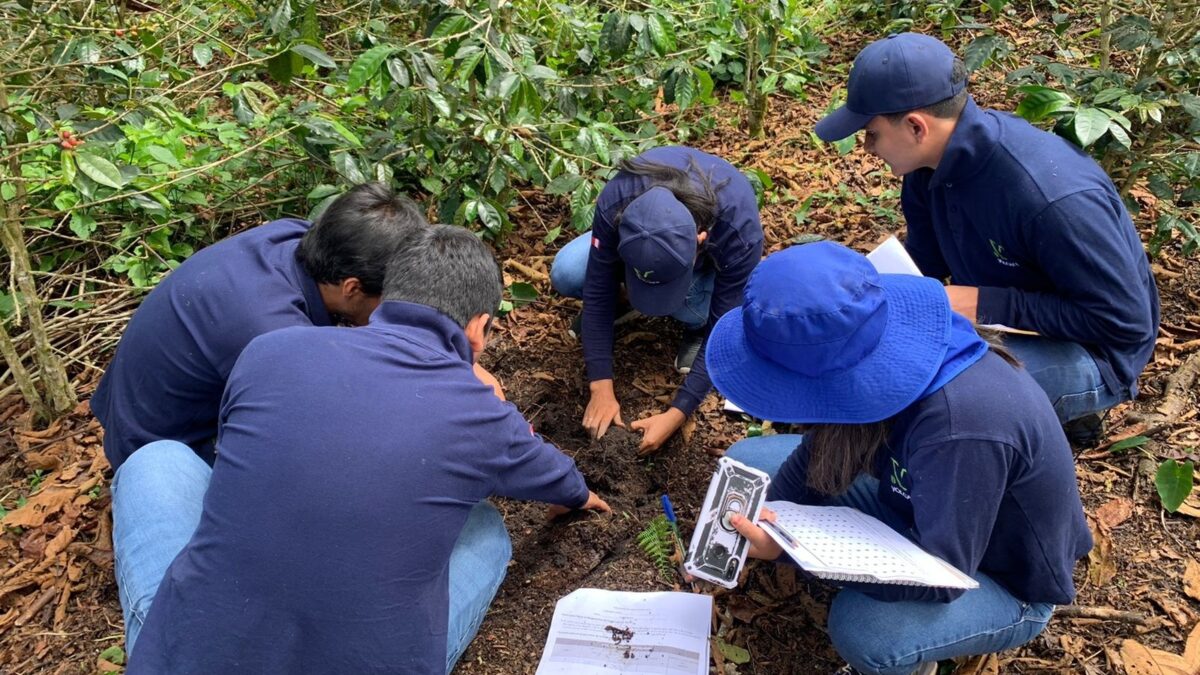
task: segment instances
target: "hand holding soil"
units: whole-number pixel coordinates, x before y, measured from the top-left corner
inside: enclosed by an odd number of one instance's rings
[[[644,455],[656,451],[681,427],[686,420],[686,416],[678,408],[670,407],[664,412],[631,423],[631,430],[642,432],[642,440],[638,449],[638,455]]]
[[[593,439],[598,439],[604,436],[611,425],[622,427],[626,426],[620,416],[620,405],[615,396],[612,379],[593,381],[590,386],[591,394],[583,419],[583,425]]]
[[[560,516],[575,510],[590,510],[605,513],[611,513],[611,509],[607,503],[594,492],[589,490],[588,500],[584,505],[575,509],[560,505],[548,505],[546,513],[547,520],[552,520]]]

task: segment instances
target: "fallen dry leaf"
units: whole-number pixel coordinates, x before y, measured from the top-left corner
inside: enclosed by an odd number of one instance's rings
[[[51,539],[47,544],[43,554],[45,558],[53,558],[66,549],[69,544],[73,541],[75,533],[75,529],[68,527],[63,527],[56,536]]]
[[[1106,530],[1110,530],[1129,519],[1133,513],[1133,501],[1122,496],[1108,501],[1097,509],[1095,515],[1098,525]]]
[[[1117,571],[1116,564],[1111,555],[1112,545],[1109,537],[1105,530],[1099,527],[1092,527],[1094,545],[1088,556],[1089,563],[1087,573],[1088,581],[1097,586],[1106,586],[1115,576]]]
[[[1000,671],[1000,660],[996,654],[989,654],[978,656],[970,657],[970,659],[956,669],[955,672],[961,675],[999,675]]]
[[[1183,577],[1184,592],[1190,597],[1196,600],[1200,600],[1200,564],[1193,560],[1188,560]]]
[[[1121,657],[1128,675],[1165,675],[1149,649],[1134,640],[1127,639],[1122,642]]]
[[[32,528],[42,525],[48,517],[55,514],[73,499],[76,493],[75,487],[68,487],[48,486],[29,498],[26,504],[20,508],[9,513],[0,521],[4,526]]]
[[[1184,653],[1184,659],[1197,670],[1200,671],[1200,622],[1193,629],[1187,640]]]

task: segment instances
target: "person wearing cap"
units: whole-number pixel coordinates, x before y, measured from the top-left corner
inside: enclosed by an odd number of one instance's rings
[[[803,435],[776,435],[742,440],[728,449],[727,456],[772,474],[767,499],[800,503],[850,506],[877,518],[980,583],[974,590],[857,583],[846,585],[832,601],[827,630],[838,653],[858,672],[889,674],[935,673],[937,660],[1007,650],[1031,640],[1046,626],[1054,605],[1073,601],[1073,565],[1093,546],[1077,487],[1071,450],[1052,408],[1031,376],[1004,352],[981,339],[966,318],[954,312],[938,280],[912,275],[879,274],[865,257],[837,244],[824,242],[790,248],[767,257],[749,279],[743,304],[717,321],[708,341],[707,358],[715,388],[752,416],[803,425]],[[751,541],[750,556],[787,562],[780,547],[754,523],[735,515],[733,525]]]
[[[884,160],[903,181],[901,204],[907,223],[906,249],[925,275],[949,281],[946,290],[954,310],[981,324],[997,324],[1038,334],[1006,336],[1005,342],[1049,396],[1062,423],[1085,418],[1082,429],[1100,430],[1098,413],[1137,395],[1137,378],[1152,355],[1159,319],[1159,298],[1142,243],[1116,188],[1100,167],[1076,146],[1011,114],[980,109],[966,91],[967,70],[946,45],[932,37],[907,32],[874,42],[859,53],[850,72],[846,104],[819,122],[815,131],[821,139],[834,142],[864,129],[866,150]]]
[[[728,162],[690,147],[657,147],[623,163],[598,197],[592,230],[569,243],[555,256],[550,279],[557,293],[583,300],[581,333],[590,394],[582,423],[595,438],[603,435],[611,424],[624,425],[613,385],[613,330],[623,289],[633,310],[649,316],[670,316],[685,325],[675,362],[676,369],[688,375],[666,411],[632,423],[632,428],[643,433],[642,451],[658,449],[683,423],[712,389],[701,351],[709,329],[722,314],[740,304],[746,279],[762,257],[763,237],[755,193],[746,177]]]

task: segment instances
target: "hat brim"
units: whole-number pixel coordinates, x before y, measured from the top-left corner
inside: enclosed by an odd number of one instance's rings
[[[888,320],[877,347],[853,368],[812,378],[787,369],[760,356],[746,339],[741,306],[725,314],[715,325],[707,342],[706,363],[712,382],[721,394],[753,417],[785,423],[829,423],[856,424],[880,421],[897,414],[919,398],[937,373],[950,343],[951,311],[941,284],[936,279],[906,275],[879,275],[888,301]]]
[[[673,314],[685,305],[693,274],[685,272],[675,279],[655,284],[648,284],[641,281],[630,266],[625,265],[625,282],[630,304],[639,312],[647,316],[665,316]]]
[[[866,126],[874,116],[854,112],[844,105],[822,119],[815,126],[814,132],[823,142],[836,142],[853,135]]]

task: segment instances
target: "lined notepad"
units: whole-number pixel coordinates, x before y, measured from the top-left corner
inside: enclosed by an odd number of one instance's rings
[[[805,570],[820,578],[842,581],[968,589],[978,588],[978,583],[949,564],[926,552],[879,520],[850,507],[798,505],[790,502],[776,501],[764,503],[764,507],[776,512],[776,524],[760,521],[759,525]]]

